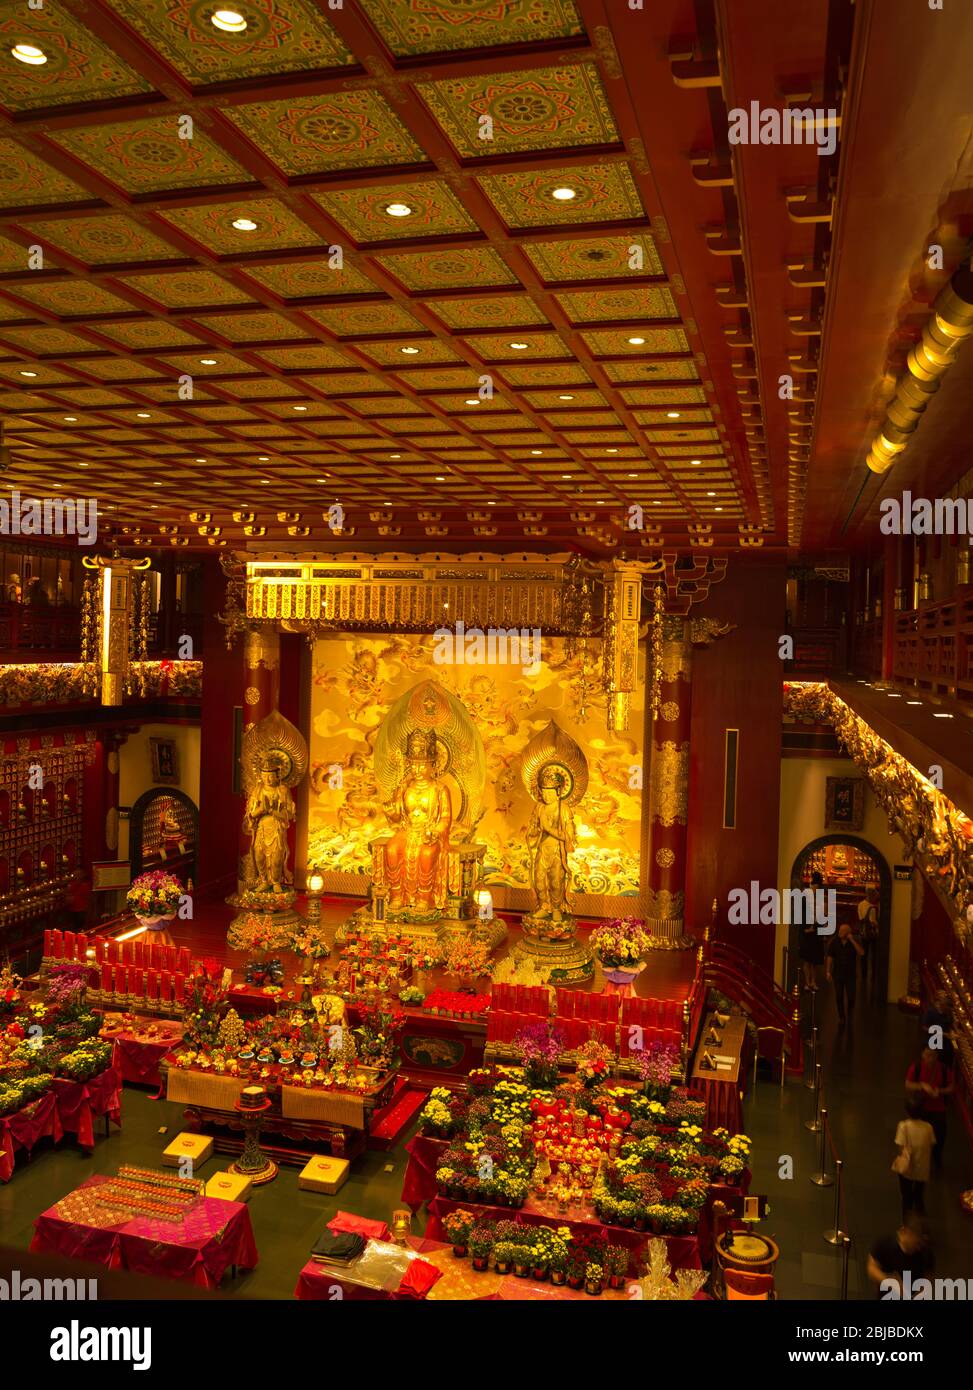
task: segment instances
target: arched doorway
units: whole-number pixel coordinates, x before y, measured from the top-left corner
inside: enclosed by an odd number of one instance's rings
[[[198,834],[199,813],[195,803],[183,792],[177,789],[156,787],[145,793],[136,801],[131,810],[129,849],[132,877],[151,869],[163,869],[176,875],[186,885],[197,883]]]
[[[819,837],[808,844],[797,854],[792,867],[790,884],[791,888],[808,888],[813,871],[821,872],[825,889],[835,889],[837,896],[837,921],[848,920],[857,921],[857,906],[866,888],[877,889],[879,934],[875,947],[875,967],[868,982],[868,992],[883,1000],[887,997],[891,922],[892,876],[888,863],[874,845],[860,837],[840,832]],[[796,977],[800,940],[800,926],[792,923],[789,930],[788,950],[792,966],[788,972],[792,982]]]

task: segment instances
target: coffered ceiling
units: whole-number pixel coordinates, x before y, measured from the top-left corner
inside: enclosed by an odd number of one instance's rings
[[[309,0],[63,0],[33,11],[21,0],[0,0],[0,408],[14,464],[4,481],[33,494],[94,495],[131,540],[224,545],[249,535],[327,537],[326,510],[339,500],[356,543],[424,541],[651,551],[661,545],[798,545],[814,421],[814,386],[837,162],[806,148],[729,147],[726,107],[748,99],[840,103],[852,28],[849,0],[808,0],[796,17],[765,0],[652,0],[641,12],[617,0]],[[773,384],[796,361],[804,399],[782,405]],[[628,528],[631,505],[642,508],[642,530]]]

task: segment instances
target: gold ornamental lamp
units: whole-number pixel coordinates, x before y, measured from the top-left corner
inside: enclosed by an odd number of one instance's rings
[[[144,673],[134,668],[133,663],[145,661],[148,632],[148,599],[146,581],[137,577],[138,572],[149,569],[151,557],[132,559],[115,554],[112,558],[82,556],[83,567],[95,573],[85,581],[82,602],[81,658],[84,667],[83,688],[87,694],[99,694],[101,705],[116,706],[138,685],[141,693],[144,689]]]

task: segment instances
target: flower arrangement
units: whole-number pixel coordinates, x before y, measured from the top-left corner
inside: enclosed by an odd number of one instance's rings
[[[292,939],[291,932],[285,927],[275,923],[271,914],[249,912],[233,922],[227,934],[227,942],[234,949],[258,959],[268,956],[271,952],[282,951],[290,948]]]
[[[367,1065],[386,1067],[390,1065],[395,1051],[397,1040],[405,1026],[405,1013],[396,1006],[391,1008],[378,1004],[369,1004],[362,1009],[360,1025],[353,1030],[359,1059]]]
[[[261,912],[276,912],[285,910],[293,905],[296,895],[292,890],[282,890],[275,888],[266,888],[248,887],[238,894],[236,901],[238,906],[245,910],[257,910]]]
[[[476,1221],[475,1214],[467,1210],[461,1208],[447,1214],[443,1220],[443,1228],[449,1241],[454,1246],[454,1255],[465,1255],[469,1240],[470,1234]]]
[[[330,950],[320,928],[315,929],[310,926],[302,926],[299,930],[295,931],[288,944],[288,948],[294,953],[308,960],[318,961],[329,956]]]
[[[203,961],[195,961],[187,981],[184,1041],[196,1047],[216,1042],[222,1013],[227,1001],[227,995],[222,983],[223,969],[215,959],[209,958]]]
[[[614,1053],[604,1044],[592,1039],[582,1045],[577,1051],[576,1071],[584,1086],[589,1089],[607,1078],[610,1074],[614,1059]]]
[[[631,1054],[638,1073],[642,1080],[646,1096],[657,1102],[665,1102],[669,1097],[673,1076],[679,1068],[679,1055],[676,1048],[659,1042],[653,1042],[647,1047]]]
[[[410,1006],[421,1006],[426,997],[423,991],[415,986],[410,985],[402,988],[399,992],[398,996],[399,1000],[403,1005]]]
[[[21,999],[19,987],[23,979],[13,971],[7,963],[0,969],[0,1014],[12,1012]]]
[[[63,1054],[58,1065],[58,1070],[61,1075],[77,1081],[85,1080],[107,1069],[111,1062],[112,1044],[94,1039],[90,1039],[80,1044],[74,1051]]]
[[[491,956],[491,948],[487,942],[474,936],[458,938],[450,944],[445,958],[444,967],[447,973],[457,976],[460,980],[470,984],[478,977],[490,974],[492,969]]]
[[[154,870],[143,874],[134,880],[125,897],[129,910],[139,918],[170,918],[174,915],[185,890],[181,882],[173,875],[160,870]]]
[[[516,1032],[512,1041],[524,1068],[525,1079],[529,1087],[550,1087],[556,1083],[559,1075],[559,1061],[565,1047],[565,1034],[551,1022],[540,1022],[528,1025]]]
[[[592,930],[589,940],[590,947],[603,966],[609,969],[630,969],[636,965],[649,944],[650,938],[644,927],[644,923],[639,919],[629,917],[613,919],[598,925]]]
[[[441,1138],[450,1138],[458,1126],[459,1120],[452,1093],[447,1088],[437,1087],[432,1090],[426,1103],[420,1112],[419,1122],[422,1132]]]

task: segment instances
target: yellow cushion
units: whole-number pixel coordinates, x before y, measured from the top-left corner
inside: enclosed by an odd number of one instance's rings
[[[333,1194],[337,1192],[347,1179],[350,1164],[348,1160],[325,1155],[316,1155],[306,1164],[299,1177],[299,1188]]]
[[[224,1171],[219,1171],[208,1180],[206,1186],[206,1196],[230,1201],[245,1202],[249,1200],[252,1186],[251,1180],[245,1174],[237,1174]]]
[[[187,1132],[182,1132],[168,1145],[163,1154],[163,1165],[177,1167],[186,1159],[191,1159],[193,1173],[212,1156],[214,1145],[213,1137]]]

